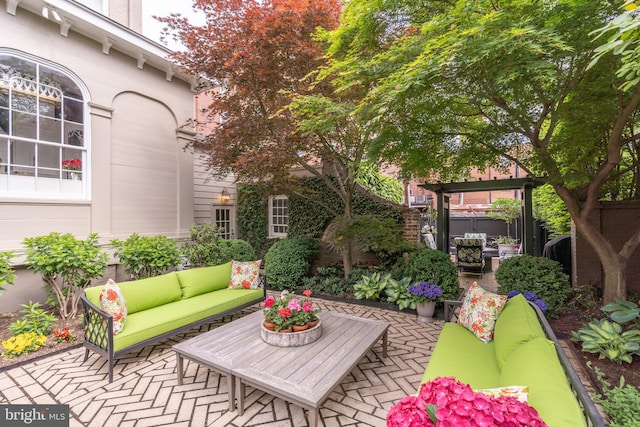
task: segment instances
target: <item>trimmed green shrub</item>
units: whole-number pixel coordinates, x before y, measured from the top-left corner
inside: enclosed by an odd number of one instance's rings
[[[569,278],[563,271],[560,263],[547,258],[528,255],[522,255],[509,258],[502,261],[495,274],[495,278],[499,285],[498,292],[502,294],[508,294],[511,290],[527,291],[535,293],[537,297],[543,300],[548,308],[544,315],[549,318],[555,318],[560,314],[563,304],[570,293]]]
[[[449,255],[440,251],[427,248],[423,248],[410,255],[409,259],[404,269],[403,275],[411,278],[412,282],[418,282],[425,281],[432,284],[437,284],[443,290],[443,299],[457,299],[460,293],[460,288],[457,268],[451,260]]]
[[[218,244],[220,250],[219,259],[216,265],[223,264],[233,260],[238,261],[252,261],[257,259],[256,253],[252,246],[247,242],[240,239],[233,239],[231,240],[220,240]]]
[[[118,258],[120,262],[125,268],[125,272],[129,274],[132,279],[141,279],[160,275],[169,269],[177,267],[182,261],[180,252],[175,241],[169,239],[165,236],[161,235],[153,236],[141,236],[135,233],[126,240],[113,239],[109,244],[115,248],[114,256]]]
[[[395,252],[400,248],[404,248],[402,236],[402,230],[399,224],[392,219],[385,219],[370,215],[357,215],[352,218],[346,218],[341,216],[336,217],[329,225],[326,229],[323,236],[323,241],[328,244],[331,249],[340,253],[351,244],[355,244],[364,251],[376,253],[386,253]]]
[[[275,242],[270,248],[265,256],[265,273],[268,285],[277,289],[288,289],[293,290],[302,284],[302,279],[308,276],[311,261],[319,249],[319,240],[308,237],[301,237],[292,239],[285,239]]]
[[[213,224],[207,223],[202,224],[194,224],[190,229],[191,240],[184,243],[181,250],[191,265],[196,266],[213,266],[223,264],[232,260],[243,261],[251,261],[256,259],[256,254],[254,249],[248,242],[239,239],[227,240],[219,237],[221,229]]]

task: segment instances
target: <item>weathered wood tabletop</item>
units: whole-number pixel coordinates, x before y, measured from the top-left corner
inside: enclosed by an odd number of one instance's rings
[[[383,357],[386,357],[388,322],[361,318],[333,312],[319,312],[323,329],[322,336],[313,343],[298,347],[278,347],[267,344],[260,338],[260,325],[263,319],[263,312],[259,311],[174,346],[178,360],[178,380],[182,381],[182,358],[187,358],[226,375],[230,398],[230,410],[234,410],[235,377],[239,387],[238,393],[239,409],[242,415],[244,404],[244,387],[249,385],[300,406],[309,410],[310,426],[316,426],[319,418],[319,408],[333,390],[351,371],[368,351],[372,349],[379,339],[383,337]]]

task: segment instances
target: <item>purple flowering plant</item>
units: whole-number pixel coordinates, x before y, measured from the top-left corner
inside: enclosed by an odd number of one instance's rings
[[[436,284],[431,284],[427,282],[419,282],[419,283],[408,287],[408,291],[414,298],[416,302],[435,302],[439,301],[443,293],[441,288]]]
[[[542,312],[545,312],[548,308],[546,304],[542,299],[538,298],[536,294],[528,291],[522,292],[519,290],[511,290],[507,295],[507,300],[519,294],[522,294],[526,300],[532,302],[539,307]]]

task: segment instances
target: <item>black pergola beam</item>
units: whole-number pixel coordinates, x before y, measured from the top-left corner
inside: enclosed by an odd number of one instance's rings
[[[444,183],[440,182],[432,184],[419,184],[419,186],[436,193],[450,193],[469,192],[490,191],[520,189],[526,186],[530,186],[534,188],[545,184],[542,180],[527,177],[523,178],[518,178],[483,180]]]
[[[444,183],[440,182],[432,184],[425,183],[418,186],[436,193],[437,199],[437,228],[442,231],[437,235],[437,248],[445,253],[449,252],[449,198],[444,194],[471,192],[509,190],[522,189],[521,202],[523,226],[521,232],[521,242],[523,246],[523,253],[533,254],[533,226],[532,203],[532,189],[544,185],[544,180],[527,177],[524,178],[516,178],[470,181]]]

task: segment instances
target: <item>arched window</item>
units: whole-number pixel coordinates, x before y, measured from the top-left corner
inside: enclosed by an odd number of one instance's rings
[[[85,96],[79,84],[71,76],[52,65],[16,54],[0,51],[0,196],[26,198],[88,199],[87,165],[86,116]]]

